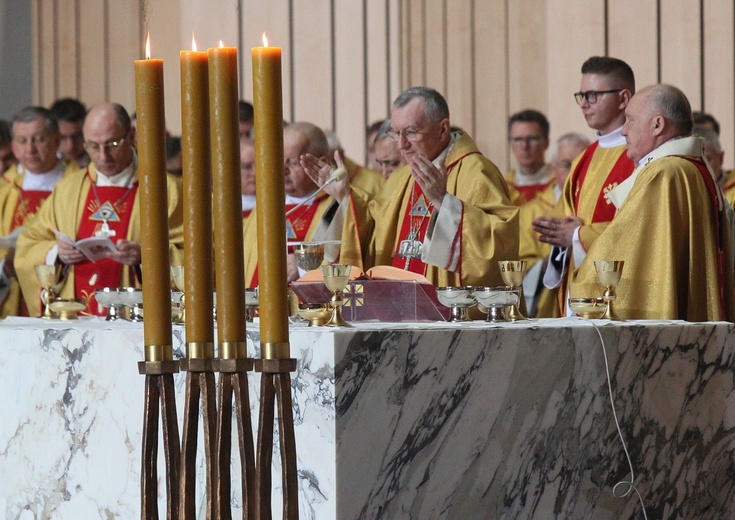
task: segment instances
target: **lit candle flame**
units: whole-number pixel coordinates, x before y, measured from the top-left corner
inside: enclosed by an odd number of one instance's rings
[[[262,34],[263,47],[268,47],[268,40],[264,31]]]
[[[196,52],[197,51],[197,47],[194,35],[194,32],[192,32],[192,51]]]
[[[146,59],[150,59],[151,58],[150,45],[150,34],[148,31],[146,42]]]
[[[224,41],[220,40],[219,45],[220,48],[223,48],[224,46],[223,42]]]

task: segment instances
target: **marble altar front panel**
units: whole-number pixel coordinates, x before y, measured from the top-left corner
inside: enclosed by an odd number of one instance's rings
[[[610,406],[602,342],[606,348],[616,410],[635,474],[635,481],[650,518],[735,518],[735,397],[733,393],[734,325],[638,322],[620,324],[564,319],[502,326],[434,324],[364,324],[353,330],[294,327],[291,337],[292,353],[300,361],[293,377],[294,418],[298,454],[300,517],[305,519],[424,518],[631,518],[640,515],[641,506],[634,494],[618,499],[611,492],[616,484],[631,477]],[[137,373],[136,362],[142,359],[142,326],[134,324],[110,325],[100,320],[80,321],[72,327],[58,322],[7,320],[0,324],[0,414],[0,471],[5,485],[0,493],[0,516],[10,518],[138,518],[144,378]],[[279,517],[280,459],[274,454],[274,517]],[[250,376],[254,428],[257,415],[258,377]],[[233,513],[240,512],[239,482],[233,482]],[[176,376],[180,422],[184,377]],[[175,352],[182,354],[183,330],[175,328]],[[232,475],[238,476],[239,462],[235,456]],[[248,332],[257,345],[257,327]]]

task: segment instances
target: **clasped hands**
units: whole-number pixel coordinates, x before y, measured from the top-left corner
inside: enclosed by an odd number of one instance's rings
[[[104,257],[109,258],[125,265],[136,265],[140,263],[141,259],[141,247],[139,243],[124,239],[119,239],[115,244],[118,251],[105,251]],[[86,259],[85,255],[72,245],[62,241],[57,242],[58,248],[58,257],[64,264],[71,265],[79,263]]]
[[[540,234],[538,240],[558,247],[567,248],[572,246],[573,237],[575,229],[583,224],[582,220],[576,217],[570,216],[566,216],[561,219],[548,216],[542,216],[533,220],[532,225],[533,230]]]

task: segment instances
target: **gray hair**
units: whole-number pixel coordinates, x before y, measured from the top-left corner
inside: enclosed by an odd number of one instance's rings
[[[322,129],[312,123],[304,122],[294,122],[284,128],[284,134],[292,133],[301,137],[308,141],[306,152],[318,157],[324,157],[329,155],[329,145],[326,137]]]
[[[373,141],[375,143],[384,139],[389,138],[388,131],[392,128],[391,119],[386,119],[381,125]]]
[[[425,105],[425,116],[429,123],[435,123],[439,121],[450,117],[448,105],[445,99],[440,93],[433,89],[425,87],[412,87],[403,91],[396,99],[393,103],[393,108],[400,108],[405,106],[415,98],[420,97],[424,99]]]
[[[693,120],[691,106],[685,94],[679,89],[672,85],[660,84],[652,87],[650,100],[656,108],[660,110],[663,117],[672,123],[681,133],[681,135],[687,135],[691,134],[693,126]]]
[[[563,135],[554,142],[551,148],[551,158],[552,162],[557,160],[559,146],[563,144],[578,144],[582,145],[586,148],[591,144],[589,139],[584,135],[580,133],[576,132],[570,132]]]
[[[58,124],[57,120],[49,110],[40,106],[26,106],[13,116],[12,122],[30,123],[39,120],[43,120],[47,129],[54,133],[59,133]]]

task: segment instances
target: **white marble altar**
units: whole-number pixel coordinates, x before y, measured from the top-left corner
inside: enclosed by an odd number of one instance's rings
[[[614,484],[631,477],[610,408],[601,343],[592,321],[561,319],[492,326],[479,322],[468,324],[362,324],[352,330],[294,327],[291,337],[292,353],[299,361],[293,380],[294,416],[298,458],[300,518],[329,519],[641,518],[641,507],[635,493],[620,499],[611,495]],[[90,319],[74,323],[13,318],[0,322],[0,472],[4,485],[0,494],[0,518],[139,518],[140,451],[144,377],[138,374],[136,362],[142,359],[142,325]],[[648,322],[596,323],[607,348],[616,407],[648,518],[735,518],[735,405],[734,382],[735,325]],[[274,518],[278,518],[280,471],[277,453],[274,462]],[[257,415],[258,380],[250,377],[254,427]],[[183,404],[183,375],[176,377],[180,423]],[[239,483],[233,482],[233,513],[240,514]],[[173,347],[181,355],[183,329],[176,327]],[[248,332],[257,344],[257,328]]]

